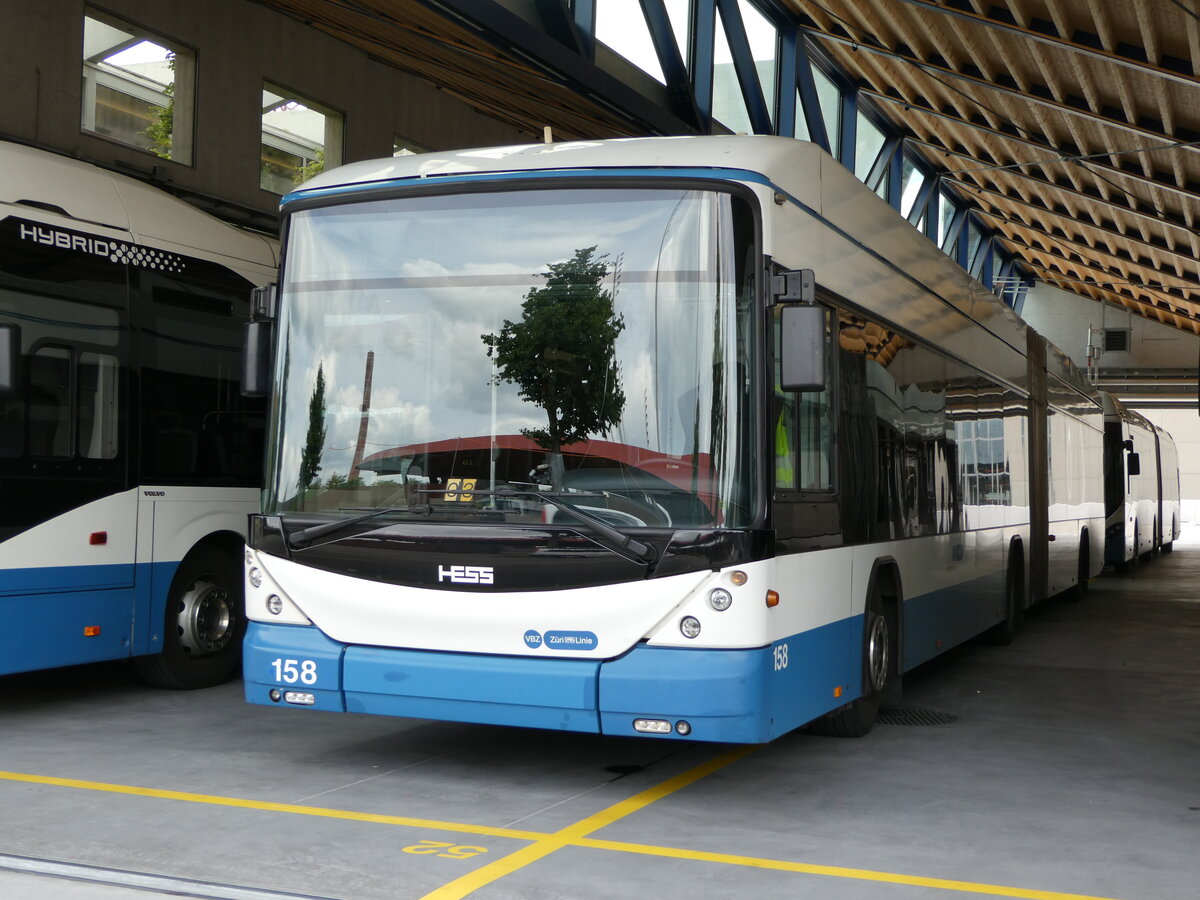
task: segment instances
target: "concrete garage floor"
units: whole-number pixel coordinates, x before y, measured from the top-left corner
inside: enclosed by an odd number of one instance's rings
[[[115,900],[172,896],[266,900],[293,895],[350,900],[432,898],[817,898],[831,900],[999,897],[1191,900],[1200,894],[1200,534],[1192,531],[1169,553],[1126,575],[1099,578],[1082,604],[1052,601],[1028,617],[1025,631],[1010,648],[966,645],[906,678],[905,706],[955,721],[928,725],[879,724],[865,740],[841,740],[794,733],[764,747],[666,743],[246,706],[238,683],[184,695],[147,689],[121,664],[0,678],[0,899]]]

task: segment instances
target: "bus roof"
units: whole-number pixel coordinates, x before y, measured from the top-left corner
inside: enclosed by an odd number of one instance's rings
[[[47,212],[75,221],[75,227],[97,226],[128,232],[136,243],[183,248],[193,256],[197,251],[273,268],[278,264],[275,242],[264,236],[238,229],[149,184],[58,154],[10,142],[0,142],[0,205],[23,207],[35,218]]]
[[[927,286],[935,295],[1025,356],[1027,324],[997,296],[974,279],[851,172],[815,144],[791,138],[762,135],[625,138],[494,147],[430,153],[352,163],[324,172],[284,198],[284,204],[304,199],[343,195],[350,201],[354,194],[427,179],[522,178],[538,173],[706,175],[748,182],[761,191],[782,191],[816,215],[827,219],[846,239],[865,247],[880,247],[881,263]],[[1091,385],[1066,355],[1050,344],[1046,361],[1050,372],[1095,404],[1099,402]],[[913,309],[918,321],[925,315]],[[766,246],[768,254],[780,248]]]
[[[300,198],[313,191],[356,185],[366,187],[397,180],[454,175],[476,175],[555,170],[620,169],[726,169],[778,174],[789,166],[804,165],[803,158],[826,155],[814,144],[789,138],[760,136],[693,136],[630,138],[492,147],[420,154],[353,163],[321,173],[287,198]]]

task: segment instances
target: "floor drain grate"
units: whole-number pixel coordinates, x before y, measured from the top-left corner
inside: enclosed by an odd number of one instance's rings
[[[906,708],[880,710],[876,720],[882,724],[909,726],[928,726],[953,724],[959,720],[955,715],[929,710]]]

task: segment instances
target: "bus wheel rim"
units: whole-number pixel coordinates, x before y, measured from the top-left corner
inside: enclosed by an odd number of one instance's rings
[[[195,581],[182,597],[179,621],[179,638],[182,649],[190,656],[204,656],[219,652],[227,646],[232,639],[235,617],[228,589],[204,578]]]
[[[881,692],[886,684],[889,664],[889,637],[886,617],[882,615],[875,615],[871,623],[868,638],[868,672],[871,692]]]

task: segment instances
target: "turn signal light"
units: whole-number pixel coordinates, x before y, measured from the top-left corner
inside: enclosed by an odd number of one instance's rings
[[[93,637],[101,635],[101,626],[97,625],[92,625],[90,626],[84,626],[83,632],[85,637]]]
[[[768,590],[766,594],[766,605],[768,608],[772,608],[778,605],[780,601],[779,594],[773,590]]]

